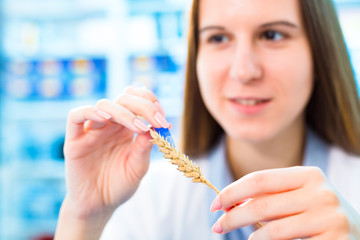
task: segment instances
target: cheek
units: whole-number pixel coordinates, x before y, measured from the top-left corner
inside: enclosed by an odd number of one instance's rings
[[[223,79],[221,66],[214,57],[208,57],[204,54],[199,53],[197,63],[197,75],[201,94],[204,101],[207,106],[215,99],[215,95],[219,95],[221,91],[220,92],[221,86],[221,81],[218,80]]]
[[[277,88],[277,92],[283,96],[283,103],[291,105],[294,104],[306,105],[307,102],[310,97],[313,87],[313,67],[311,55],[310,50],[306,48],[300,48],[304,51],[297,51],[293,52],[288,56],[282,56],[277,59],[272,59],[271,64],[267,66],[269,66],[268,73],[271,73],[271,79],[274,79],[273,83],[273,87]],[[297,108],[301,107],[303,108],[306,106],[298,106]],[[295,61],[293,56],[297,56]],[[296,107],[295,105],[290,107]]]
[[[294,64],[294,66],[292,66],[293,72],[292,77],[293,81],[291,81],[291,83],[289,87],[291,90],[292,96],[287,96],[290,98],[288,99],[295,98],[299,98],[299,101],[303,101],[305,105],[309,99],[312,92],[313,86],[313,70],[311,57],[307,54],[304,54],[303,58],[297,63],[299,64]]]
[[[205,51],[199,51],[196,67],[197,67],[197,75],[199,79],[200,82],[204,81],[208,82],[211,81],[217,77],[214,76],[218,76],[220,71],[218,62],[216,58],[217,57],[214,57],[215,54],[208,53],[208,51],[203,50]]]

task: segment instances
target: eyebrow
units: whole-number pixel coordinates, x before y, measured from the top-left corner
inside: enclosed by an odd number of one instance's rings
[[[223,30],[227,29],[221,26],[209,26],[199,29],[199,34],[205,31],[210,30]]]
[[[266,23],[259,26],[262,28],[270,27],[278,25],[282,25],[294,28],[298,28],[298,26],[297,25],[292,23],[288,21],[283,20],[281,21],[277,21]],[[205,31],[210,30],[222,30],[222,31],[226,30],[226,28],[221,26],[207,26],[200,29],[199,30],[199,34]]]
[[[295,24],[288,21],[283,20],[281,21],[276,21],[267,23],[260,25],[261,28],[270,27],[276,25],[283,25],[288,26],[293,28],[297,28],[299,27]]]

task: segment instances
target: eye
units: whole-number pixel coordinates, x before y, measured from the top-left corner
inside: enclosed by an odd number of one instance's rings
[[[262,33],[260,38],[264,40],[277,41],[279,41],[285,38],[285,35],[284,34],[277,31],[269,30],[267,31],[266,31]]]
[[[229,39],[226,35],[220,34],[215,34],[217,35],[210,36],[208,40],[209,43],[225,43],[229,41]]]

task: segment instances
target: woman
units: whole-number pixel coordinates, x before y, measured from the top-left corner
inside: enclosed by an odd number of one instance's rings
[[[129,87],[116,101],[101,100],[96,105],[75,109],[69,114],[65,149],[68,193],[61,209],[56,239],[98,239],[102,233],[102,239],[247,239],[251,233],[251,239],[360,239],[360,190],[359,185],[360,158],[360,107],[353,75],[333,5],[330,0],[279,0],[275,1],[249,0],[213,0],[199,1],[193,1],[190,31],[186,86],[183,137],[184,152],[194,158],[213,184],[222,190],[216,198],[212,190],[186,180],[167,163],[154,164],[147,175],[151,147],[148,129],[136,116],[140,115],[155,127],[169,127],[160,104],[149,90]],[[253,227],[256,222],[263,222],[263,228]],[[139,134],[133,141],[134,133]]]

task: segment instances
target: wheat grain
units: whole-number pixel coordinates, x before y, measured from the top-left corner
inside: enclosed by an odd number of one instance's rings
[[[154,130],[150,129],[150,133],[153,139],[154,140],[149,140],[159,147],[159,151],[163,153],[165,158],[169,159],[171,163],[178,166],[176,169],[183,173],[185,177],[192,178],[192,182],[205,184],[212,189],[219,195],[219,190],[214,186],[205,178],[201,172],[200,167],[195,164],[185,155],[181,153],[181,151],[176,150],[170,143]],[[256,225],[261,228],[263,224],[256,222]],[[235,208],[238,205],[234,205]]]
[[[176,150],[170,143],[154,130],[150,129],[150,133],[153,139],[154,140],[149,140],[159,147],[159,151],[163,153],[165,158],[169,159],[171,163],[178,166],[176,169],[183,173],[185,177],[192,178],[192,182],[205,184],[212,189],[219,195],[219,190],[214,186],[205,178],[201,172],[200,167],[195,164],[185,155],[181,153],[181,151]],[[256,225],[261,228],[263,225],[256,221]],[[235,208],[239,205],[234,205]]]
[[[200,167],[195,164],[185,155],[181,153],[181,151],[176,150],[170,143],[154,130],[149,130],[153,140],[149,140],[158,146],[160,151],[163,153],[165,158],[170,160],[170,164],[171,163],[178,166],[176,169],[185,174],[183,175],[189,178],[192,178],[192,182],[205,184],[212,189],[216,191],[217,194],[219,194],[219,190],[215,187],[205,178],[201,172]]]

